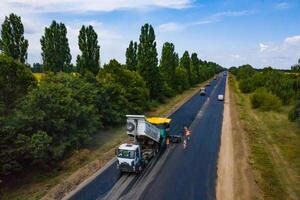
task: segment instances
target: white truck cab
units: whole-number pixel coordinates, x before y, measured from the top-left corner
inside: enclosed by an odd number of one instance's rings
[[[137,172],[141,170],[141,154],[140,145],[132,144],[121,144],[117,150],[117,167],[123,172]]]

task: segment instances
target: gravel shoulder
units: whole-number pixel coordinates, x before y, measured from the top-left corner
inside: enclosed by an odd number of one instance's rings
[[[249,155],[249,148],[247,142],[246,136],[240,123],[239,122],[237,110],[235,102],[233,90],[231,88],[228,80],[227,79],[226,86],[223,119],[221,141],[218,164],[217,177],[216,196],[218,200],[226,200],[241,199],[245,200],[250,199],[257,197],[257,188],[254,181],[253,177],[252,172],[248,163]]]

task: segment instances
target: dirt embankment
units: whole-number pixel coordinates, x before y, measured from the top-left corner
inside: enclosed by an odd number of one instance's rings
[[[217,181],[216,195],[218,200],[227,200],[240,199],[244,200],[251,199],[254,197],[257,197],[257,191],[255,183],[253,177],[252,172],[248,163],[249,151],[245,134],[240,123],[239,122],[236,107],[234,100],[234,96],[233,92],[230,88],[229,84],[227,79],[225,97],[221,142],[218,164],[218,168],[217,172],[218,176]]]

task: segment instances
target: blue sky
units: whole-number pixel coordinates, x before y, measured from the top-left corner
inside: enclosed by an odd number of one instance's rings
[[[28,63],[41,62],[40,39],[44,31],[45,26],[49,26],[52,20],[56,20],[65,23],[68,29],[69,42],[74,63],[79,50],[77,43],[78,32],[82,25],[93,25],[98,34],[101,48],[101,64],[107,63],[110,59],[115,58],[121,62],[125,63],[125,52],[130,40],[138,41],[141,26],[145,23],[151,23],[155,30],[158,50],[160,56],[162,44],[167,41],[175,43],[176,51],[181,55],[186,50],[197,53],[201,59],[210,60],[217,62],[225,67],[236,66],[247,63],[259,68],[270,66],[278,68],[287,68],[296,63],[300,55],[300,1],[292,0],[288,1],[266,0],[226,0],[222,1],[212,0],[149,0],[145,1],[137,0],[84,0],[0,0],[0,23],[4,20],[5,16],[12,12],[21,16],[25,27],[25,37],[29,40]]]

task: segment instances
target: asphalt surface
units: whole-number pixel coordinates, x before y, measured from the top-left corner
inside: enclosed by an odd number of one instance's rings
[[[178,148],[173,152],[160,170],[156,177],[146,188],[139,198],[144,200],[151,199],[170,199],[174,200],[178,199],[215,199],[216,164],[218,156],[220,141],[220,137],[223,115],[223,102],[217,101],[217,95],[225,93],[225,79],[223,78],[219,86],[214,94],[212,94],[203,115],[198,119],[196,118],[192,125],[191,129],[193,134],[189,143],[187,149]]]
[[[181,144],[173,144],[164,152],[154,159],[140,175],[130,174],[121,175],[117,169],[115,162],[102,173],[85,187],[69,199],[75,200],[84,199],[88,200],[103,199],[172,199],[215,199],[216,164],[219,150],[223,111],[223,101],[217,101],[217,95],[225,92],[225,85],[226,78],[222,76],[219,80],[213,80],[210,86],[206,87],[207,96],[201,96],[197,93],[174,113],[170,117],[172,118],[171,129],[171,134],[178,135],[182,134],[183,127],[188,126],[192,131],[191,139],[188,145],[187,149],[183,149]]]

